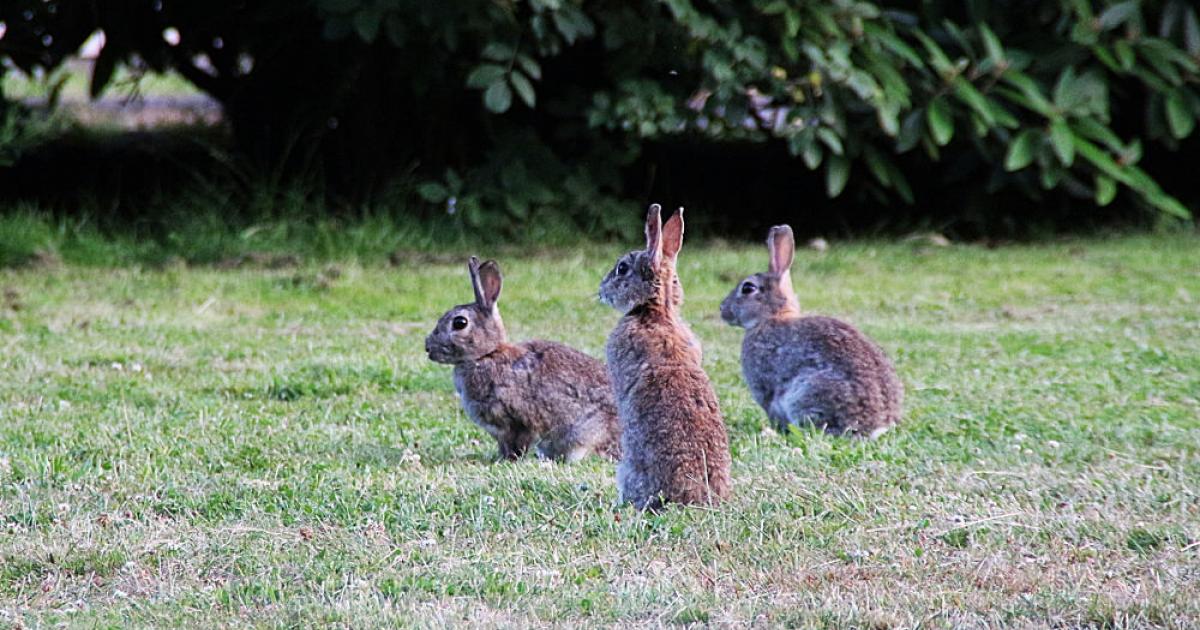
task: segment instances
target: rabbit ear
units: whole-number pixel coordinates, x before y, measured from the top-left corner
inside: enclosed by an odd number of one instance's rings
[[[684,230],[684,222],[683,220],[684,208],[680,207],[667,221],[664,226],[663,233],[663,255],[670,261],[674,262],[682,246]]]
[[[657,266],[662,256],[663,251],[662,234],[663,225],[661,218],[661,206],[658,204],[652,204],[648,209],[645,227],[646,239],[646,250],[650,255],[652,265]]]
[[[489,311],[494,309],[500,295],[503,281],[499,266],[494,260],[488,260],[478,267],[479,290],[481,298],[477,297],[477,302],[479,306]]]
[[[479,272],[480,264],[479,259],[475,256],[471,256],[468,261],[468,269],[473,288],[476,304],[482,306],[484,303],[484,293]]]
[[[778,225],[770,229],[767,241],[770,257],[769,272],[776,275],[784,273],[789,270],[794,258],[794,238],[792,230],[789,225]]]

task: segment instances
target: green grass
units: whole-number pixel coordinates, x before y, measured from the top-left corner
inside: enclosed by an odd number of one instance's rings
[[[245,257],[262,261],[304,260],[309,262],[350,261],[375,264],[388,259],[400,263],[429,260],[459,260],[468,246],[486,244],[503,253],[545,250],[543,243],[580,242],[579,230],[568,217],[548,215],[527,222],[518,229],[491,229],[466,225],[460,216],[443,216],[421,219],[404,214],[401,203],[389,204],[342,218],[321,216],[320,206],[295,191],[257,199],[237,199],[213,186],[165,203],[148,205],[144,218],[134,221],[97,221],[88,207],[77,212],[85,217],[54,218],[35,202],[0,208],[0,268],[30,266],[49,260],[79,266],[167,266],[180,263],[227,266]],[[233,207],[245,209],[240,216],[222,214]],[[600,250],[595,246],[586,246],[592,253]]]
[[[806,431],[785,437],[770,431],[740,379],[738,331],[720,324],[715,306],[737,278],[766,264],[761,247],[687,246],[680,262],[688,317],[700,338],[731,434],[735,497],[718,510],[676,509],[650,517],[614,507],[613,466],[596,459],[572,466],[493,462],[494,445],[458,408],[448,368],[425,361],[420,342],[443,309],[471,295],[462,264],[431,257],[387,267],[379,260],[307,263],[296,269],[34,265],[0,271],[0,622],[28,626],[445,626],[749,624],[767,627],[1197,626],[1200,614],[1200,242],[1193,234],[1080,240],[990,250],[968,246],[923,250],[902,243],[836,243],[828,253],[800,252],[793,274],[802,303],[811,310],[846,317],[873,335],[894,359],[909,392],[904,425],[875,442],[845,441]],[[598,356],[617,315],[594,301],[593,294],[617,247],[505,255],[503,312],[514,338],[559,338]]]
[[[48,77],[39,79],[17,71],[6,72],[0,80],[0,92],[8,99],[44,99],[50,94],[52,87],[61,81],[60,97],[67,100],[80,101],[89,99],[91,81],[90,66],[77,64],[63,65]],[[137,75],[124,66],[119,66],[101,96],[124,98],[134,95],[158,97],[193,95],[201,93],[190,82],[173,72],[164,74],[148,73]]]

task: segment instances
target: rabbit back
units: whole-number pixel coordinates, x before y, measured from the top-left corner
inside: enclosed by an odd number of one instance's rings
[[[876,344],[851,325],[830,317],[810,316],[797,318],[782,318],[765,322],[748,331],[743,342],[742,357],[743,373],[755,399],[766,412],[777,429],[784,430],[789,425],[816,425],[833,434],[848,434],[875,437],[899,421],[903,399],[903,388],[890,361]]]

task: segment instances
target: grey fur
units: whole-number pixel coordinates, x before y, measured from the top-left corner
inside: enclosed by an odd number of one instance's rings
[[[683,226],[682,208],[663,226],[660,206],[652,205],[646,219],[647,249],[624,254],[600,285],[600,299],[624,314],[609,337],[606,349],[609,371],[617,400],[622,432],[622,458],[616,469],[620,501],[632,503],[640,509],[657,509],[667,502],[686,504],[714,504],[728,497],[731,491],[730,460],[727,434],[712,386],[701,366],[700,345],[678,312],[683,296],[676,272],[676,258],[682,245]]]
[[[619,428],[609,377],[602,362],[564,344],[537,340],[510,345],[496,304],[503,283],[498,266],[493,260],[482,264],[473,256],[468,266],[476,296],[475,303],[456,306],[443,315],[424,343],[431,361],[454,365],[454,382],[468,416],[497,440],[501,458],[518,459],[533,445],[541,457],[563,461],[575,461],[591,453],[615,459],[620,455]],[[455,318],[464,318],[465,326],[457,331],[454,327]]]
[[[791,227],[783,225],[772,228],[767,240],[770,257],[769,271],[749,276],[735,287],[720,305],[723,321],[746,328],[741,355],[743,374],[753,396],[779,431],[791,425],[815,425],[830,433],[875,438],[900,421],[904,389],[892,365],[879,346],[850,324],[824,316],[802,316],[790,279],[790,267],[795,248]]]

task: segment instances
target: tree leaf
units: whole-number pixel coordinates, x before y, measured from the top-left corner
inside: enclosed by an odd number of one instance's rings
[[[801,157],[805,164],[810,170],[814,170],[819,167],[822,161],[824,153],[820,145],[814,138],[810,137],[807,141],[803,143],[801,150]]]
[[[500,62],[507,62],[512,59],[514,52],[511,46],[497,42],[491,42],[485,46],[481,53],[482,58]]]
[[[1103,75],[1092,69],[1080,75],[1076,75],[1072,72],[1064,72],[1055,90],[1055,103],[1061,112],[1067,112],[1083,117],[1095,115],[1106,122],[1109,116],[1108,107],[1108,87]]]
[[[828,160],[826,168],[826,187],[828,198],[835,198],[841,194],[847,184],[850,168],[850,163],[848,159],[843,156],[838,156],[834,155]]]
[[[1110,30],[1140,15],[1140,0],[1128,0],[1108,6],[1099,16],[1097,21],[1099,26],[1102,30]]]
[[[941,48],[930,38],[919,30],[913,33],[921,43],[928,53],[927,57],[931,65],[941,74],[946,75],[953,71],[953,65],[949,58]]]
[[[466,82],[467,86],[474,89],[483,89],[497,82],[502,80],[505,74],[505,69],[498,65],[489,63],[476,66],[467,77]]]
[[[1169,41],[1152,37],[1144,37],[1138,40],[1138,50],[1148,63],[1167,80],[1173,84],[1180,84],[1184,78],[1178,73],[1180,69],[1187,73],[1195,73],[1200,72],[1200,64],[1186,53],[1179,49]]]
[[[495,113],[502,113],[508,110],[511,105],[512,93],[507,83],[503,81],[498,81],[488,86],[483,95],[483,100],[487,109]]]
[[[1097,32],[1092,25],[1092,21],[1077,21],[1071,29],[1070,37],[1072,41],[1084,46],[1091,46],[1096,44],[1099,39]]]
[[[1119,137],[1110,129],[1103,124],[1092,118],[1080,118],[1071,121],[1072,130],[1077,134],[1082,134],[1087,137],[1103,143],[1109,149],[1116,152],[1120,152],[1126,150]]]
[[[1009,129],[1017,129],[1020,125],[1019,121],[999,102],[995,100],[988,100],[989,110],[998,125]]]
[[[1120,64],[1114,55],[1103,45],[1095,44],[1090,47],[1092,54],[1100,61],[1112,71],[1116,73],[1120,73],[1124,71]]]
[[[379,11],[375,10],[361,10],[354,15],[354,24],[355,30],[361,39],[367,43],[373,43],[380,29],[382,20]]]
[[[1184,28],[1184,40],[1187,53],[1195,57],[1200,57],[1200,18],[1197,17],[1197,12],[1195,7],[1189,7],[1185,15]]]
[[[1135,54],[1129,42],[1123,39],[1115,41],[1113,45],[1114,52],[1122,69],[1129,72],[1133,67],[1136,60]]]
[[[1005,60],[1004,50],[999,40],[992,30],[986,24],[982,23],[978,27],[979,31],[989,58],[992,62],[998,66],[1002,65]]]
[[[927,110],[927,120],[932,137],[937,145],[944,146],[953,138],[954,128],[951,110],[945,96],[938,96],[931,101]]]
[[[1055,106],[1061,111],[1070,110],[1066,106],[1071,100],[1072,93],[1071,92],[1075,77],[1075,71],[1073,66],[1067,66],[1060,74],[1055,86],[1052,99]]]
[[[872,174],[884,187],[891,187],[890,172],[886,163],[886,158],[868,145],[862,156]]]
[[[540,65],[532,58],[527,55],[518,53],[516,56],[516,63],[532,80],[540,80],[542,75]]]
[[[914,67],[923,68],[925,65],[919,53],[889,30],[879,24],[871,22],[864,24],[864,32],[868,37],[873,38],[894,54],[902,58]]]
[[[1168,214],[1187,220],[1192,216],[1189,210],[1173,197],[1167,194],[1147,175],[1137,167],[1120,165],[1101,149],[1080,136],[1074,136],[1074,143],[1080,155],[1090,162],[1102,173],[1136,190],[1148,203]]]
[[[1042,168],[1039,175],[1039,180],[1043,189],[1050,190],[1056,187],[1061,181],[1066,173],[1066,170],[1056,163],[1051,163]]]
[[[1093,13],[1091,5],[1092,4],[1091,0],[1071,0],[1071,4],[1075,11],[1081,22],[1090,22],[1093,16]]]
[[[817,137],[836,155],[843,155],[843,144],[841,139],[833,130],[828,127],[820,127],[816,132]]]
[[[513,88],[524,103],[531,108],[535,107],[536,98],[534,89],[532,85],[525,75],[519,72],[513,72],[508,76]]]
[[[1041,138],[1040,132],[1032,129],[1027,129],[1016,136],[1010,144],[1005,159],[1004,168],[1010,172],[1022,169],[1032,163],[1038,143]]]
[[[1002,74],[1002,80],[1016,88],[1026,100],[1024,106],[1045,116],[1050,116],[1053,112],[1053,106],[1043,93],[1037,82],[1030,76],[1018,71],[1011,69]]]
[[[1059,160],[1064,166],[1069,167],[1072,165],[1074,158],[1074,147],[1073,134],[1065,119],[1059,118],[1051,122],[1050,133],[1051,144]]]
[[[1183,139],[1190,135],[1195,126],[1195,119],[1187,105],[1183,88],[1178,88],[1168,95],[1165,102],[1165,106],[1167,121],[1172,135],[1177,139]]]
[[[577,39],[591,37],[594,33],[594,24],[582,10],[573,6],[567,6],[562,9],[554,12],[552,18],[556,28],[568,44],[574,44]]]
[[[954,81],[955,94],[960,100],[972,108],[981,118],[986,125],[990,127],[996,124],[996,120],[991,108],[989,100],[968,80],[960,76]]]
[[[877,106],[877,118],[880,126],[887,135],[893,137],[897,136],[899,132],[899,121],[898,117],[900,106],[889,103],[885,103]]]
[[[895,149],[896,153],[904,153],[914,148],[921,138],[922,123],[924,112],[922,109],[916,109],[908,114],[902,122]]]
[[[1098,173],[1095,178],[1095,200],[1097,204],[1102,207],[1107,206],[1114,199],[1117,192],[1117,184],[1112,178]]]

